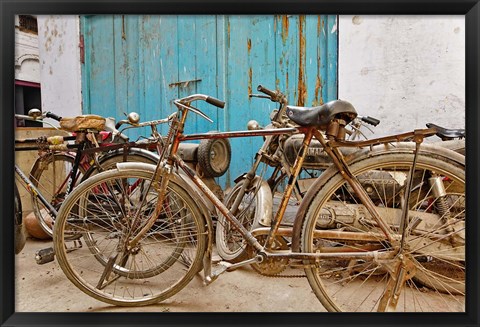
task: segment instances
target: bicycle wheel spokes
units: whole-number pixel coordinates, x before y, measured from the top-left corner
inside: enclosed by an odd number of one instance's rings
[[[58,213],[62,218],[61,236],[57,240],[56,249],[61,248],[59,261],[66,274],[81,290],[94,297],[105,302],[120,305],[140,305],[152,303],[165,299],[179,291],[200,269],[205,246],[205,226],[195,204],[182,189],[172,183],[168,187],[161,213],[155,219],[155,223],[133,248],[128,247],[128,243],[154,214],[157,197],[156,185],[150,185],[151,173],[141,171],[128,175],[124,172],[111,171],[99,174],[79,186],[80,191],[76,190],[64,205],[69,204]],[[77,234],[86,245],[73,251],[65,250],[64,236]]]
[[[425,156],[420,156],[413,177],[413,187],[406,204],[405,189],[413,156],[388,155],[362,160],[350,167],[375,205],[379,214],[391,229],[398,243],[391,244],[384,238],[378,225],[343,178],[338,174],[318,187],[318,194],[311,203],[304,224],[302,239],[303,252],[337,253],[339,257],[315,260],[315,268],[306,268],[307,276],[314,292],[325,307],[330,311],[397,311],[412,312],[465,311],[465,222],[464,171],[451,164]],[[402,208],[406,205],[409,209],[406,230],[405,247],[401,247]],[[361,253],[371,253],[371,257],[361,258]]]

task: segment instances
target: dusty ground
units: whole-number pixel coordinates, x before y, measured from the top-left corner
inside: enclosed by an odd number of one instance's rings
[[[50,246],[52,242],[29,239],[23,251],[16,257],[16,312],[166,312],[313,312],[321,312],[325,311],[311,290],[306,278],[272,278],[261,276],[248,266],[222,275],[213,284],[203,287],[201,275],[194,278],[187,287],[170,299],[160,304],[137,308],[126,308],[110,306],[87,296],[75,287],[65,276],[56,261],[42,265],[37,265],[34,259],[34,254],[37,250]],[[301,275],[302,270],[292,271]]]

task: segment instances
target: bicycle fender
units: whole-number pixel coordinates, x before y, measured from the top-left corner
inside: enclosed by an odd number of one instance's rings
[[[133,154],[140,155],[154,162],[158,162],[159,158],[158,154],[154,153],[154,152],[139,148],[127,148],[128,154]],[[99,158],[99,163],[101,167],[105,161],[117,156],[122,155],[125,149],[121,148],[107,153],[103,153]],[[82,181],[90,177],[91,175],[97,168],[95,165],[91,165],[82,177]]]
[[[256,192],[256,205],[262,210],[256,210],[254,221],[252,225],[252,229],[260,227],[270,227],[273,216],[273,195],[270,187],[267,182],[257,175],[252,181],[252,185],[259,185],[258,189]],[[245,179],[246,173],[236,178],[235,181],[236,183],[240,182]]]

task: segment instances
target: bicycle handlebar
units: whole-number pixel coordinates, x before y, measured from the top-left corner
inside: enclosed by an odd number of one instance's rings
[[[363,116],[359,118],[364,122],[374,126],[377,126],[380,122],[381,121],[377,119],[369,116]]]
[[[56,120],[56,121],[60,121],[62,118],[62,117],[55,114],[51,112],[47,112],[43,115],[47,118],[50,118]]]
[[[208,95],[205,101],[207,101],[206,102],[215,106],[222,109],[225,107],[225,102],[216,98],[209,96]]]
[[[266,88],[260,84],[260,85],[257,86],[257,91],[261,92],[268,95],[273,98],[274,97],[276,96],[276,92],[271,90],[267,88]]]

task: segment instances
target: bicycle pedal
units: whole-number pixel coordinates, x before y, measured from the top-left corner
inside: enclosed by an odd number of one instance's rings
[[[51,247],[43,249],[37,251],[35,254],[35,259],[37,264],[41,265],[54,261],[55,253],[53,248]]]

